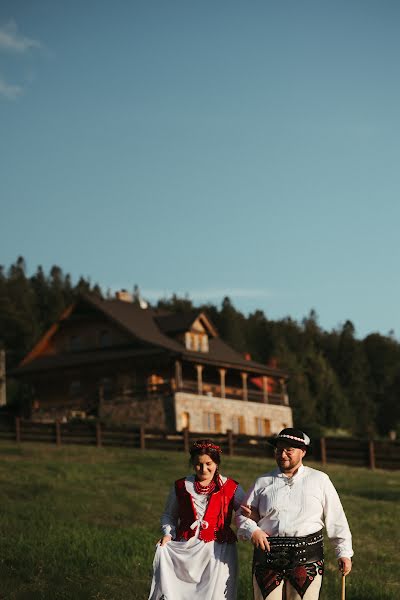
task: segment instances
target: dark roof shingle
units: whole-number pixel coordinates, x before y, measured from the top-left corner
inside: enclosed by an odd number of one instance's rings
[[[145,348],[165,350],[180,356],[185,360],[231,366],[235,368],[256,372],[267,375],[287,377],[286,373],[279,369],[269,367],[251,360],[247,360],[232,348],[219,337],[209,337],[209,352],[197,352],[187,350],[182,342],[169,336],[188,330],[194,321],[204,311],[194,310],[187,313],[168,314],[165,310],[159,311],[151,308],[143,309],[131,303],[119,300],[103,300],[91,295],[83,295],[77,303],[83,302],[100,311],[107,317],[127,332],[134,338],[141,341]],[[96,357],[105,359],[107,354],[99,349],[89,352],[87,357],[84,353],[70,354],[66,353],[49,357],[39,355],[24,362],[14,373],[23,372],[35,369],[35,366],[44,369],[56,364],[75,364],[80,360],[90,362],[94,361]],[[116,350],[109,349],[108,359],[117,358],[118,354]]]

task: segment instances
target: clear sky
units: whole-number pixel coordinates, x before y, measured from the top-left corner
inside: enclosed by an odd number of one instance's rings
[[[40,263],[46,270],[56,263],[73,277],[88,276],[105,289],[132,288],[135,282],[149,301],[174,292],[218,304],[226,294],[244,313],[260,307],[271,320],[288,315],[300,320],[314,307],[324,328],[330,329],[350,318],[359,337],[374,331],[400,333],[399,225],[400,221],[400,3],[396,0],[248,0],[0,0],[0,264],[8,266],[23,254],[31,275]]]

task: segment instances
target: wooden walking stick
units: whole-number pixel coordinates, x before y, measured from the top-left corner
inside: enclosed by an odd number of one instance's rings
[[[346,576],[344,575],[342,575],[342,583],[341,596],[341,600],[345,600],[345,580]]]

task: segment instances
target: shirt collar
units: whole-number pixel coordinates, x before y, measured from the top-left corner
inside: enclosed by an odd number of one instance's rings
[[[303,464],[302,464],[297,471],[292,477],[292,478],[296,478],[302,474],[304,472],[305,468]],[[280,471],[279,467],[278,466],[276,470],[276,474],[278,477],[285,478],[289,478],[284,473]]]

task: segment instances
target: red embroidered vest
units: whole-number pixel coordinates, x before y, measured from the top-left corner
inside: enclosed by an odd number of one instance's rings
[[[232,515],[234,494],[238,486],[237,482],[231,479],[227,479],[223,485],[210,495],[207,507],[200,526],[199,538],[205,542],[214,541],[221,543],[233,543],[237,541],[236,535],[230,527]],[[175,481],[175,487],[179,508],[179,524],[177,530],[177,540],[183,539],[186,540],[194,536],[197,528],[191,529],[191,525],[197,520],[197,516],[192,496],[187,492],[185,484],[185,478]]]

